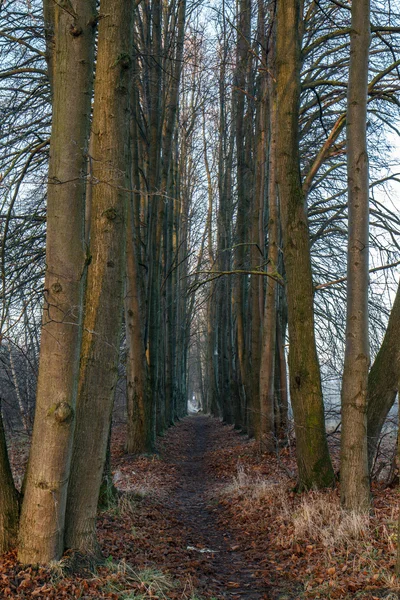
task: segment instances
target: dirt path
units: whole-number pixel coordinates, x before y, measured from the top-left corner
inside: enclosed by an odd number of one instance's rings
[[[215,432],[216,422],[204,416],[194,416],[188,418],[179,426],[181,439],[180,447],[169,445],[169,450],[163,457],[165,461],[178,469],[178,484],[175,497],[169,500],[177,514],[185,533],[187,547],[195,559],[202,558],[199,562],[198,586],[200,593],[211,592],[218,598],[258,600],[271,598],[263,582],[254,576],[258,566],[246,563],[233,536],[219,527],[218,509],[215,499],[219,482],[208,467],[207,458],[209,454],[217,450]]]

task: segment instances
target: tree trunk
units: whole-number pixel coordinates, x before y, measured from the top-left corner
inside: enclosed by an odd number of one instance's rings
[[[127,280],[125,300],[125,310],[126,340],[128,351],[126,370],[127,392],[127,430],[126,451],[131,454],[150,453],[154,451],[153,440],[154,415],[150,414],[152,406],[148,369],[145,353],[142,331],[141,313],[138,290],[139,286],[135,245],[133,237],[132,206],[128,218],[127,249]]]
[[[254,192],[252,197],[251,216],[251,244],[250,248],[251,266],[251,271],[263,270],[264,258],[265,235],[264,231],[267,173],[268,119],[268,91],[266,73],[261,71],[258,77],[257,104],[255,127],[255,165]],[[250,280],[251,314],[251,375],[247,376],[251,384],[250,393],[256,402],[260,397],[260,370],[262,359],[262,324],[264,312],[264,284],[263,277],[253,274]],[[263,2],[258,2],[258,50],[264,57],[266,53],[266,21],[265,6]],[[258,439],[262,437],[263,421],[262,407],[260,404],[260,426],[255,433]]]
[[[369,182],[366,131],[367,116],[368,66],[370,35],[369,0],[360,0],[352,4],[352,14],[349,81],[348,88],[347,133],[348,209],[349,213],[348,224],[347,306],[346,329],[346,343],[342,391],[341,469],[340,473],[341,487],[341,501],[344,507],[350,510],[363,511],[368,509],[370,502],[370,493],[367,448],[367,388],[369,363],[368,308],[369,216]]]
[[[85,178],[90,117],[94,57],[95,11],[96,3],[92,1],[72,0],[72,9],[67,11],[58,4],[54,5],[55,15],[53,75],[53,118],[50,148],[49,181],[47,199],[47,226],[45,296],[43,314],[36,410],[29,464],[26,477],[26,487],[21,517],[19,559],[22,563],[46,563],[60,558],[63,548],[65,511],[71,456],[81,340],[81,316],[85,265],[84,220]]]
[[[238,22],[235,77],[234,82],[233,100],[235,120],[235,130],[237,157],[237,209],[235,251],[235,267],[239,270],[245,269],[248,264],[249,250],[248,239],[249,229],[248,224],[251,193],[249,186],[248,142],[246,138],[248,134],[245,115],[246,96],[248,91],[248,84],[250,53],[249,54],[251,29],[251,0],[238,0]],[[240,375],[240,380],[248,395],[252,393],[251,386],[246,382],[252,380],[249,376],[248,359],[249,352],[246,348],[246,286],[246,278],[242,275],[238,275],[235,279],[233,290],[237,333],[237,359]]]
[[[299,116],[301,49],[300,25],[302,21],[300,0],[279,0],[277,18],[277,179],[282,221],[285,266],[287,277],[287,291],[288,303],[290,391],[295,423],[299,489],[319,488],[332,485],[334,481],[334,474],[329,455],[326,436],[320,373],[316,349],[314,329],[313,293],[308,224],[304,197],[300,177],[298,120]]]
[[[87,553],[97,553],[95,526],[99,493],[104,466],[115,388],[117,380],[125,268],[128,188],[129,184],[129,101],[134,0],[101,0],[100,12],[108,17],[100,19],[93,117],[93,176],[96,183],[92,194],[91,255],[86,293],[84,327],[77,407],[77,423],[73,453],[73,469],[69,483],[66,528],[66,546]]]
[[[19,515],[19,509],[18,494],[14,484],[8,457],[5,435],[2,417],[0,411],[0,554],[4,553],[16,544],[17,538]]]
[[[275,369],[276,347],[277,313],[277,283],[275,279],[267,277],[264,318],[262,356],[260,374],[260,394],[262,422],[261,433],[266,451],[273,452],[276,446],[275,435],[275,417],[274,413],[275,395]],[[268,250],[267,271],[272,274],[276,274],[278,268],[279,252],[279,214],[276,184],[276,102],[273,75],[269,82],[269,112],[270,126],[268,196]],[[270,55],[269,67],[273,74],[274,64],[274,51]]]
[[[399,386],[400,358],[400,284],[399,284],[383,341],[369,373],[368,380],[367,425],[369,470],[372,468],[381,431],[387,416],[395,401]]]

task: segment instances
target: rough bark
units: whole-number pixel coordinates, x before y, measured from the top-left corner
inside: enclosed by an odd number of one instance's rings
[[[347,163],[348,185],[348,240],[346,341],[342,393],[341,470],[341,502],[346,509],[358,511],[368,510],[370,501],[370,493],[367,448],[367,388],[369,363],[368,304],[369,214],[369,183],[366,129],[367,118],[368,64],[370,36],[369,0],[360,0],[352,4],[352,14],[349,81],[347,103]]]
[[[55,5],[53,80],[53,119],[50,148],[49,181],[47,199],[47,225],[45,289],[35,421],[21,517],[19,559],[22,563],[46,563],[60,558],[63,548],[65,510],[71,455],[81,338],[81,317],[85,261],[84,228],[85,174],[93,77],[95,1],[74,0],[69,11],[63,9],[59,4]]]
[[[96,182],[92,194],[92,216],[90,250],[91,256],[86,290],[84,326],[77,406],[77,423],[73,452],[73,470],[69,481],[66,527],[66,547],[89,553],[97,553],[95,526],[99,492],[104,466],[115,388],[117,380],[125,269],[128,187],[129,183],[129,106],[131,67],[132,31],[134,0],[102,0],[99,11],[108,17],[100,19],[93,116],[93,177]]]
[[[298,130],[300,86],[301,47],[300,25],[302,21],[300,0],[279,0],[277,14],[277,179],[281,212],[285,266],[287,278],[290,392],[295,424],[299,489],[318,488],[334,484],[334,475],[326,439],[320,372],[316,349],[314,329],[313,292],[308,225],[304,196],[301,183],[299,161],[299,134]]]

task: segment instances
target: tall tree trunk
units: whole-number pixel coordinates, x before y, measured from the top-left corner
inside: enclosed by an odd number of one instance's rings
[[[285,266],[287,277],[287,291],[288,303],[290,391],[295,423],[299,489],[318,488],[334,484],[334,475],[326,439],[320,372],[315,343],[313,301],[313,292],[308,225],[304,196],[301,183],[299,160],[299,134],[298,130],[300,90],[301,44],[300,26],[302,19],[300,0],[279,0],[277,14],[277,178],[282,222]]]
[[[231,269],[232,223],[232,160],[234,135],[232,130],[228,133],[227,129],[226,84],[226,69],[227,51],[226,40],[224,40],[223,56],[221,60],[220,69],[219,94],[219,137],[218,160],[218,187],[219,207],[217,223],[217,251],[216,264],[219,271],[226,272]],[[219,399],[221,403],[223,421],[232,423],[232,408],[230,394],[231,390],[230,379],[231,372],[230,363],[233,358],[230,350],[232,346],[231,336],[232,318],[232,298],[230,277],[221,277],[216,284],[216,316],[218,369],[217,371]],[[250,418],[254,417],[251,412]],[[224,29],[224,38],[226,33]]]
[[[81,339],[81,318],[85,262],[84,228],[85,180],[87,153],[93,75],[95,22],[95,1],[72,0],[70,10],[65,10],[59,4],[55,5],[53,76],[53,118],[50,148],[49,181],[47,199],[47,225],[45,289],[35,421],[21,517],[19,559],[22,563],[46,563],[60,558],[63,548],[65,510],[71,458]]]
[[[243,270],[248,262],[249,246],[247,237],[249,232],[248,223],[250,195],[247,158],[246,137],[247,132],[245,115],[246,95],[248,91],[248,78],[249,72],[251,20],[251,0],[238,0],[238,20],[236,60],[236,67],[234,83],[233,102],[235,114],[235,130],[237,157],[237,211],[235,249],[235,265],[238,270]],[[253,393],[248,384],[249,376],[247,365],[249,352],[246,352],[246,279],[242,274],[235,277],[235,284],[233,290],[233,296],[237,329],[237,360],[240,373],[240,380],[248,394]]]
[[[161,254],[161,236],[164,208],[164,198],[160,194],[162,117],[161,108],[162,76],[161,66],[162,60],[162,40],[161,36],[162,14],[162,0],[153,0],[151,10],[152,37],[151,42],[151,61],[149,80],[150,104],[149,127],[149,166],[148,170],[149,208],[149,216],[148,255],[147,259],[149,271],[148,284],[148,338],[146,342],[153,407],[153,411],[159,411],[160,405],[160,372],[162,365],[160,358],[161,302],[160,280],[161,272],[160,258]]]
[[[140,150],[142,146],[139,142],[140,122],[139,90],[137,84],[140,72],[137,56],[133,57],[133,75],[131,85],[131,138],[130,142],[132,166],[131,178],[134,191],[129,206],[127,241],[127,251],[125,313],[127,355],[126,378],[127,428],[126,451],[133,454],[150,453],[154,450],[154,436],[155,414],[150,385],[148,365],[145,352],[145,336],[143,331],[145,322],[144,291],[145,278],[140,276],[139,271],[142,249],[141,222],[143,218],[143,199],[145,195],[141,187],[140,171],[144,169],[144,155]]]
[[[352,15],[347,120],[347,154],[349,230],[348,239],[346,344],[342,390],[341,478],[341,501],[346,509],[358,511],[368,510],[370,501],[370,494],[367,449],[367,389],[369,362],[368,310],[369,216],[369,181],[366,130],[367,116],[368,66],[370,35],[370,0],[360,0],[352,4]]]
[[[255,167],[254,190],[252,200],[251,223],[251,241],[250,254],[252,271],[263,269],[264,257],[265,235],[264,231],[267,171],[268,131],[269,127],[268,110],[268,93],[266,73],[262,71],[258,77],[257,104],[255,127]],[[262,359],[262,325],[264,310],[264,284],[263,277],[253,274],[250,280],[251,310],[251,376],[248,376],[252,386],[249,391],[256,402],[260,397],[260,370]],[[259,46],[258,51],[262,52],[262,56],[266,56],[266,18],[264,2],[258,1],[258,40]],[[263,415],[262,408],[260,404],[260,426],[255,433],[257,438],[261,438],[263,427]]]
[[[171,166],[174,145],[173,140],[176,129],[176,118],[178,106],[181,75],[183,60],[184,37],[186,17],[186,0],[179,0],[175,38],[176,53],[171,58],[169,67],[172,71],[170,86],[166,100],[164,129],[163,134],[163,148],[162,167],[161,190],[163,194],[168,194],[169,198],[162,201],[162,205],[167,204],[164,242],[166,250],[165,255],[166,282],[165,287],[166,301],[165,310],[166,316],[164,341],[165,355],[165,416],[163,426],[169,426],[173,420],[172,413],[174,381],[174,347],[176,330],[174,326],[173,291],[172,285],[174,280],[175,270],[171,270],[172,262],[175,258],[174,253],[174,202],[172,198],[173,184],[173,170]]]
[[[275,397],[275,370],[277,319],[277,282],[273,277],[267,278],[264,317],[262,356],[260,374],[260,395],[262,422],[261,431],[267,451],[272,452],[275,448],[275,417],[274,413]],[[272,75],[269,84],[269,114],[270,128],[268,186],[268,250],[267,271],[272,275],[276,275],[278,269],[279,251],[279,215],[276,180],[276,107],[275,88]],[[269,67],[273,75],[274,69],[274,49],[270,49],[269,58]],[[271,42],[274,46],[274,35]]]
[[[66,546],[87,553],[97,553],[95,526],[99,493],[105,459],[115,388],[117,380],[125,267],[128,187],[129,183],[129,106],[134,0],[101,0],[100,12],[108,17],[100,19],[93,117],[93,176],[96,183],[92,194],[91,255],[85,301],[85,312],[77,409],[77,423],[73,453],[73,470],[69,481],[66,529]]]

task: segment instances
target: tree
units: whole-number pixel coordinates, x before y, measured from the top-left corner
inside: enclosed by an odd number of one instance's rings
[[[370,501],[369,476],[367,450],[367,389],[369,364],[368,311],[368,293],[369,225],[369,192],[368,161],[366,128],[367,120],[368,65],[370,34],[370,0],[364,0],[352,4],[352,20],[348,93],[347,124],[348,213],[349,217],[347,286],[346,345],[342,389],[341,479],[341,502],[348,510],[363,511],[368,509]]]
[[[82,305],[86,255],[84,241],[85,178],[93,76],[95,21],[95,1],[76,0],[69,11],[59,4],[46,14],[54,15],[54,22],[47,25],[48,30],[54,29],[54,50],[48,47],[48,54],[52,56],[52,77],[53,117],[51,135],[47,208],[46,270],[36,411],[20,526],[19,560],[24,563],[43,563],[59,559],[63,551],[64,528],[68,478],[70,470],[80,352]]]
[[[299,0],[279,0],[277,12],[277,48],[276,53],[277,75],[277,181],[282,220],[285,268],[287,277],[288,316],[289,334],[289,366],[290,392],[295,422],[299,489],[328,486],[334,483],[334,475],[329,455],[325,432],[324,413],[319,365],[316,351],[314,329],[313,294],[308,225],[300,174],[298,126],[300,87],[302,5]]]
[[[101,0],[100,11],[108,17],[100,20],[99,27],[92,133],[93,171],[91,176],[93,181],[90,236],[90,261],[86,288],[84,326],[81,356],[77,405],[77,419],[72,458],[74,468],[71,474],[68,489],[67,517],[65,542],[67,547],[94,554],[97,550],[95,526],[99,494],[105,461],[115,389],[117,383],[125,273],[126,238],[129,185],[129,107],[134,0]]]
[[[271,11],[271,33],[269,37],[268,58],[268,80],[269,135],[268,196],[268,247],[267,270],[273,277],[267,278],[264,313],[262,353],[259,377],[260,383],[261,434],[264,438],[266,450],[271,451],[275,449],[275,393],[276,384],[275,380],[277,345],[277,285],[276,275],[278,271],[279,257],[279,234],[280,224],[276,178],[277,174],[276,151],[276,118],[277,112],[275,82],[275,72],[276,22],[274,6]]]

